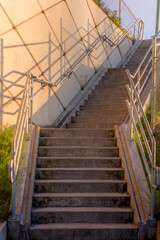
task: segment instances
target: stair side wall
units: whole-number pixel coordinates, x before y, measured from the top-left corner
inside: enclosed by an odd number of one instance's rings
[[[63,1],[58,0],[53,2],[49,2],[40,1],[40,5],[35,1],[22,0],[20,4],[17,0],[12,6],[6,0],[1,4],[0,9],[3,13],[2,24],[9,23],[2,27],[1,37],[4,42],[4,46],[23,45],[20,47],[16,47],[3,50],[3,76],[14,70],[22,72],[26,72],[32,68],[32,74],[42,79],[50,80],[49,76],[53,76],[52,82],[55,82],[84,51],[97,39],[99,35],[106,35],[110,40],[115,42],[117,34],[122,32],[92,0],[79,0],[73,1],[69,0]],[[117,65],[132,46],[131,40],[127,37],[117,46],[112,47],[105,41],[99,42],[95,49],[79,63],[69,77],[65,77],[61,84],[56,87],[49,88],[47,85],[43,89],[40,83],[34,82],[33,115],[33,123],[42,126],[51,125],[67,107],[75,96],[84,88],[90,79],[101,66],[107,71],[108,68],[116,67]],[[25,83],[26,77],[20,78],[19,74],[12,73],[5,79],[3,79],[7,89],[1,88],[2,96],[2,106],[5,105],[4,110],[0,124],[4,125],[8,124],[11,125],[15,124],[21,98],[21,92]],[[44,61],[40,62],[48,53],[49,49],[49,33],[51,33],[51,39],[53,43],[51,47],[52,54],[50,60],[47,56]],[[49,61],[54,62],[49,73],[48,68]],[[10,99],[9,105],[5,103]],[[30,45],[35,42],[37,45]]]

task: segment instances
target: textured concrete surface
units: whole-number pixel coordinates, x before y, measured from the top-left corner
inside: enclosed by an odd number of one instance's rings
[[[29,125],[29,130],[28,139],[25,141],[19,165],[18,173],[16,183],[16,214],[18,217],[21,213],[21,210],[22,206],[23,196],[25,184],[27,170],[29,154],[30,150],[31,139],[32,131],[32,125]]]
[[[158,240],[160,240],[160,221],[158,221],[157,226],[157,237],[156,235],[157,239]]]
[[[6,240],[7,238],[7,222],[3,222],[1,223],[0,221],[0,240]]]
[[[138,188],[141,198],[146,217],[150,216],[150,208],[151,204],[150,199],[150,193],[148,185],[146,179],[142,164],[140,159],[136,145],[134,141],[131,141],[129,136],[130,132],[129,124],[124,124],[126,125],[122,125],[123,130],[127,145],[130,157],[132,164],[133,169],[135,176]]]

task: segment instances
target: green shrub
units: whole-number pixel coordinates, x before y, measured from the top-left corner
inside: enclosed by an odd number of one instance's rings
[[[105,5],[105,2],[102,0],[93,0],[99,7],[103,9],[103,10],[110,19],[114,22],[117,27],[124,31],[124,29],[122,29],[121,23],[121,19],[119,18],[116,10],[112,12],[108,9],[107,8]]]
[[[11,196],[11,185],[8,180],[8,163],[10,159],[11,161],[12,147],[12,139],[14,131],[14,128],[12,127],[7,128],[7,127],[3,129],[0,129],[0,171],[0,219],[5,219],[8,215],[9,208],[10,204]]]

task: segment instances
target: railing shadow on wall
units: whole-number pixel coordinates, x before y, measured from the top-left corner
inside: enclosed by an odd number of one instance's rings
[[[31,43],[27,43],[25,46],[20,44],[16,45],[5,46],[2,38],[1,41],[1,99],[0,124],[3,125],[3,115],[15,116],[15,120],[19,108],[24,86],[24,76],[26,76],[28,71],[34,72],[34,69],[39,65],[46,65],[46,61],[48,61],[46,68],[38,76],[34,77],[34,82],[40,82],[36,80],[36,77],[41,79],[41,86],[34,90],[33,99],[42,89],[42,87],[46,86],[45,81],[50,82],[48,93],[50,97],[51,91],[55,94],[63,110],[66,107],[58,97],[58,92],[61,88],[54,88],[59,84],[63,85],[63,79],[70,77],[72,73],[79,86],[79,89],[86,84],[92,75],[97,71],[98,67],[106,61],[111,53],[120,43],[126,36],[132,39],[140,37],[139,34],[135,36],[134,26],[138,24],[140,28],[139,31],[143,36],[142,20],[138,19],[127,32],[122,32],[118,29],[113,30],[112,21],[110,26],[108,22],[108,18],[107,17],[95,27],[90,24],[89,19],[87,29],[81,27],[71,35],[63,26],[62,18],[60,18],[60,34],[61,42],[58,46],[52,41],[50,32],[48,41]],[[39,45],[48,45],[48,53],[39,61],[24,73],[13,70],[4,75],[3,74],[5,50],[11,50],[14,48],[22,48],[26,46],[36,46]],[[85,32],[84,37],[79,40],[76,38],[76,34],[81,31]],[[68,41],[76,42],[66,51],[65,51]],[[98,35],[97,28],[99,27],[103,28],[100,35]],[[59,57],[54,60],[54,54],[58,52]],[[11,111],[4,111],[11,104]],[[17,88],[16,93],[12,93],[12,89],[16,87]],[[68,35],[64,41],[63,39],[63,33]],[[11,79],[14,74],[14,81]],[[20,77],[15,78],[15,74]],[[14,107],[12,107],[12,103],[14,103]]]

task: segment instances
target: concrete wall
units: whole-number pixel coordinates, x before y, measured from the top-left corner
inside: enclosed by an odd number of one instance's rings
[[[4,46],[13,46],[2,50],[2,44],[1,43],[0,51],[3,61],[1,61],[0,72],[3,83],[1,86],[1,102],[2,110],[0,118],[0,124],[15,124],[21,100],[23,87],[26,79],[27,78],[11,71],[14,70],[26,73],[30,68],[32,73],[40,78],[50,81],[54,83],[86,50],[100,35],[105,35],[114,43],[122,32],[116,26],[96,4],[91,0],[67,0],[63,1],[59,0],[53,0],[47,1],[43,0],[39,0],[39,5],[36,0],[20,0],[10,1],[2,0],[0,7],[1,20],[0,37],[3,41]],[[49,88],[48,85],[42,89],[39,83],[34,82],[33,117],[33,122],[38,125],[50,125],[64,110],[73,98],[88,81],[102,64],[105,68],[116,67],[126,53],[132,46],[131,42],[127,37],[117,46],[112,47],[106,42],[99,42],[94,50],[83,59],[75,68],[71,76],[67,77],[56,87]],[[51,47],[49,44],[49,34],[50,32],[52,42]],[[47,56],[49,52],[49,45],[52,53],[50,58]],[[49,72],[48,68],[49,60],[52,66]],[[8,77],[2,77],[9,73]]]

